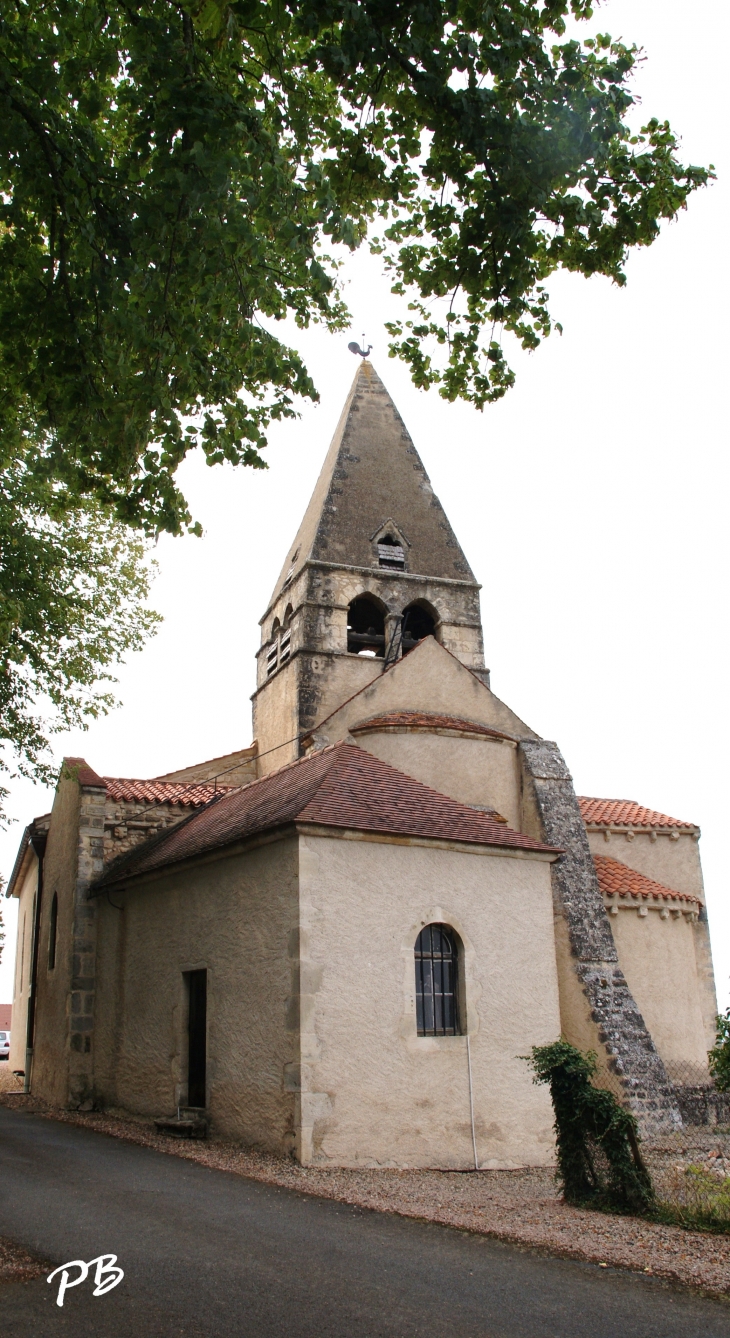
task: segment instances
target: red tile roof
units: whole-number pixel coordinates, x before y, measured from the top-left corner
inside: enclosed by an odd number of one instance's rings
[[[358,723],[350,727],[350,732],[354,734],[383,729],[406,728],[421,730],[440,730],[451,732],[467,733],[499,738],[511,738],[511,736],[479,723],[446,715],[411,711],[393,711]]]
[[[633,801],[579,797],[579,803],[584,821],[589,825],[631,827],[662,827],[681,828],[694,831],[698,830],[695,824],[677,819],[640,805]]]
[[[216,793],[227,792],[233,787],[218,784],[216,788],[213,782],[170,782],[155,780],[146,780],[103,777],[103,782],[111,799],[124,802],[167,803],[193,808],[203,806],[210,801]]]
[[[527,851],[556,853],[554,849],[516,832],[490,814],[470,807],[427,787],[353,744],[340,743],[314,753],[245,787],[223,795],[173,829],[150,839],[108,866],[97,887],[155,870],[243,840],[249,836],[296,822],[395,835],[419,836]]]
[[[111,799],[121,802],[164,803],[193,808],[201,807],[210,801],[216,793],[223,791],[227,792],[233,787],[216,785],[212,782],[148,780],[99,776],[83,758],[64,758],[64,768],[83,786],[105,789]]]
[[[594,862],[601,891],[607,896],[617,895],[621,897],[640,897],[644,900],[679,900],[696,904],[701,904],[698,898],[691,895],[674,891],[610,857],[594,855]]]

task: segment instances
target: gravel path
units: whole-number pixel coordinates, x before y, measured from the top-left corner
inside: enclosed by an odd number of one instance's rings
[[[50,1118],[76,1124],[176,1156],[272,1184],[374,1210],[427,1220],[541,1249],[550,1254],[639,1271],[730,1298],[730,1237],[573,1208],[562,1202],[550,1169],[461,1173],[428,1171],[313,1169],[221,1141],[181,1141],[157,1134],[151,1122],[116,1115],[52,1110],[36,1099],[13,1090],[9,1075],[0,1078],[0,1102],[10,1107],[31,1109]],[[695,1130],[656,1150],[657,1165],[705,1160],[713,1152],[727,1155],[729,1140],[709,1131]],[[651,1149],[645,1149],[650,1165],[654,1159]]]

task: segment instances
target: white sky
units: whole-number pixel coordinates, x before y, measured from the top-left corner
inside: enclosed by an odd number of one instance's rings
[[[383,320],[396,309],[378,260],[361,253],[348,267],[352,335],[292,332],[321,391],[321,404],[272,432],[266,474],[187,462],[181,478],[206,538],[160,541],[153,602],[166,619],[156,639],[119,672],[122,708],[87,732],[58,739],[58,754],[83,755],[101,774],[146,777],[230,751],[250,743],[250,702],[260,618],[312,488],[356,367],[346,343],[364,331],[374,346],[372,358],[406,422],[476,575],[481,580],[486,653],[494,690],[539,733],[560,743],[581,794],[632,799],[703,826],[702,852],[720,1002],[729,1002],[730,906],[727,884],[727,458],[728,142],[726,56],[730,31],[727,5],[718,0],[609,0],[592,26],[644,45],[648,58],[637,80],[645,114],[668,118],[682,138],[683,160],[716,166],[720,180],[696,197],[653,247],[631,257],[624,291],[601,278],[555,277],[551,309],[566,328],[533,355],[516,355],[517,385],[500,404],[479,413],[414,390],[404,367],[388,360]],[[0,868],[8,877],[24,824],[52,804],[48,791],[17,783],[9,806],[16,823],[0,840]],[[16,902],[2,900],[7,937],[0,970],[0,1001],[11,1001]]]

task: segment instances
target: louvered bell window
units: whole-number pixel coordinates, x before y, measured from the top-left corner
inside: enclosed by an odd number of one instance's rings
[[[458,950],[454,936],[447,926],[440,924],[430,924],[421,931],[416,942],[415,957],[417,1032],[422,1036],[440,1036],[460,1034],[458,1011]]]
[[[279,655],[279,661],[280,665],[286,664],[290,657],[290,644],[291,638],[290,629],[283,632],[280,640]]]
[[[278,662],[278,639],[274,641],[267,654],[267,676],[271,676],[276,670]]]
[[[405,555],[402,546],[392,541],[389,542],[378,542],[377,547],[379,566],[382,568],[398,570],[405,570]]]

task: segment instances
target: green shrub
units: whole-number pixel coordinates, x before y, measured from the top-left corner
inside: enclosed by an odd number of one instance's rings
[[[528,1061],[534,1070],[536,1082],[549,1084],[555,1117],[559,1177],[566,1202],[576,1205],[644,1215],[655,1209],[655,1199],[650,1176],[640,1153],[637,1124],[633,1115],[622,1107],[611,1092],[595,1088],[590,1081],[597,1068],[595,1053],[584,1054],[563,1039],[552,1044],[533,1048]]]
[[[723,1015],[718,1015],[716,1019],[716,1044],[708,1053],[710,1071],[715,1081],[715,1085],[720,1092],[730,1091],[730,1006]]]

